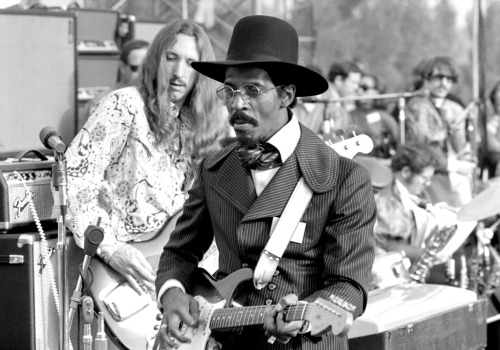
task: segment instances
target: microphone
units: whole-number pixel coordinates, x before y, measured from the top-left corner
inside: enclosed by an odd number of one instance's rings
[[[51,127],[44,127],[40,132],[39,137],[42,143],[46,148],[54,150],[59,153],[63,153],[66,149],[66,145],[62,142],[62,137],[58,131]]]
[[[104,237],[104,231],[99,225],[101,218],[98,218],[97,225],[89,225],[86,230],[84,234],[85,239],[84,244],[84,252],[85,254],[84,259],[78,280],[74,291],[70,301],[68,316],[68,330],[71,330],[72,321],[77,307],[81,300],[82,288],[83,282],[85,278],[91,259],[95,254],[98,248],[99,244],[103,241]]]

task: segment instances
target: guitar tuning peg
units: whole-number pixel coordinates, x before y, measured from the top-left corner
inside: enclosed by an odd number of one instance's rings
[[[354,311],[356,307],[355,306],[340,298],[332,294],[329,298],[333,303],[339,306],[348,311],[352,312]]]

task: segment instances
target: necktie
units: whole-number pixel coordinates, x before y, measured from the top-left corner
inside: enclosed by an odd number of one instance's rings
[[[240,146],[237,150],[238,155],[241,163],[244,168],[248,169],[252,169],[265,170],[274,168],[282,165],[282,161],[278,150],[272,145],[268,143],[263,144],[259,144],[255,147],[249,148],[244,146]]]

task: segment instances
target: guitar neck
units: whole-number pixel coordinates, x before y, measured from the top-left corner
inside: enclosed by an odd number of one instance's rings
[[[215,310],[210,321],[210,329],[214,330],[263,324],[266,314],[267,308],[272,308],[275,306],[250,306],[248,307],[224,308]],[[285,321],[287,322],[306,319],[309,308],[316,306],[309,304],[303,303],[289,306],[283,311]]]

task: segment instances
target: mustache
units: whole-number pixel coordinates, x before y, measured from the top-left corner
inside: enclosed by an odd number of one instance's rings
[[[169,84],[173,83],[178,85],[182,85],[184,86],[186,85],[184,81],[182,79],[178,78],[173,78],[169,80]]]
[[[258,121],[255,119],[247,115],[244,112],[238,111],[232,114],[229,121],[231,125],[233,125],[237,123],[248,123],[254,126],[258,126]]]

